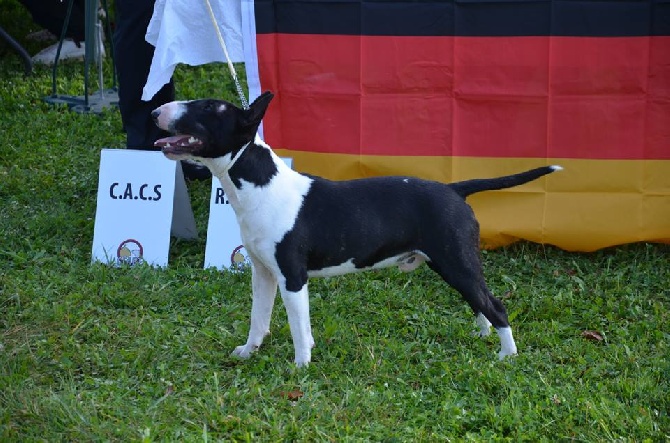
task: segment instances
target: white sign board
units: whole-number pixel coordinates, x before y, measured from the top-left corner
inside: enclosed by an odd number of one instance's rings
[[[238,270],[250,264],[241,239],[240,231],[234,211],[226,196],[218,178],[213,177],[211,194],[204,268],[215,267],[221,269]],[[292,168],[292,158],[281,158],[288,166]]]
[[[197,238],[197,231],[180,163],[167,159],[161,152],[118,149],[104,149],[101,153],[97,202],[92,252],[92,260],[110,264],[134,264],[142,262],[158,266],[166,266],[168,262],[170,234],[183,238]]]

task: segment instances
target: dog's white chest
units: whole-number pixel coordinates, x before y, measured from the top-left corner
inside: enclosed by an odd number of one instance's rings
[[[247,250],[255,255],[268,265],[274,262],[275,246],[294,226],[306,195],[311,187],[312,179],[297,173],[284,166],[283,161],[277,174],[266,186],[257,186],[243,181],[241,188],[236,190],[236,204],[231,200],[237,216],[243,242]]]

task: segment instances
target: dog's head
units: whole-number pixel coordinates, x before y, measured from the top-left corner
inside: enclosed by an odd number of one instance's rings
[[[154,110],[151,114],[158,127],[175,135],[158,140],[154,143],[167,157],[174,160],[223,157],[236,152],[254,139],[261,121],[273,96],[271,92],[264,92],[250,105],[249,109],[243,110],[231,103],[223,100],[206,99],[189,101],[176,101],[165,104]]]

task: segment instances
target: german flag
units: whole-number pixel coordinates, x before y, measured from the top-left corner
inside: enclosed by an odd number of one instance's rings
[[[643,241],[670,243],[670,0],[621,0],[617,1],[547,0],[364,1],[360,0],[255,0],[254,7],[257,80],[259,88],[277,94],[264,120],[264,139],[284,156],[292,157],[297,170],[336,179],[395,174],[412,175],[445,182],[503,175],[546,164],[560,164],[565,170],[519,188],[479,194],[469,199],[481,223],[483,247],[496,247],[521,239],[556,245],[567,250],[590,251],[618,244]]]

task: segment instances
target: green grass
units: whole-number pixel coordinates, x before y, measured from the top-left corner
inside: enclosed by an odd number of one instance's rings
[[[586,255],[525,243],[483,253],[488,281],[493,291],[505,298],[521,354],[502,362],[497,362],[498,338],[474,339],[474,319],[463,302],[425,267],[406,275],[393,270],[311,281],[312,319],[317,346],[311,366],[299,370],[292,367],[293,349],[283,307],[278,300],[271,334],[259,352],[246,362],[228,356],[246,338],[250,305],[250,275],[202,270],[209,183],[191,183],[189,187],[201,237],[191,242],[172,240],[169,268],[114,268],[90,263],[99,156],[101,148],[124,146],[118,111],[83,116],[41,102],[50,91],[50,70],[38,67],[31,77],[23,77],[20,61],[11,53],[0,49],[0,131],[4,136],[0,149],[0,441],[273,441],[296,440],[337,441],[440,441],[444,440],[553,441],[666,441],[670,438],[669,289],[670,247],[637,243]],[[223,65],[177,70],[179,97],[234,97],[234,89]],[[59,82],[60,93],[82,93],[82,64],[65,64]],[[20,14],[13,27],[16,37],[24,35],[30,21]],[[584,331],[598,331],[604,338],[598,342],[581,336]]]

